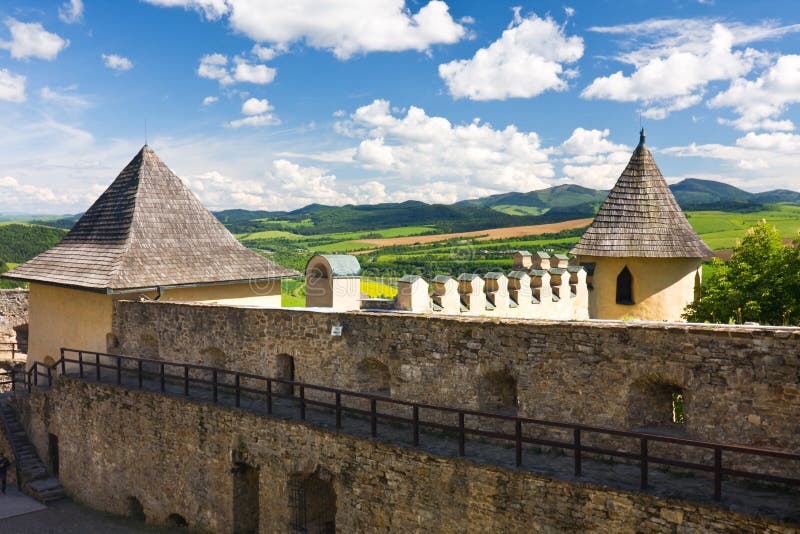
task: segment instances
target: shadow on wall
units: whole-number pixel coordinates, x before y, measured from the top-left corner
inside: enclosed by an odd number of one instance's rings
[[[356,368],[356,382],[358,391],[386,396],[390,396],[391,392],[391,379],[389,370],[387,366],[378,360],[373,358],[366,358],[359,363]]]

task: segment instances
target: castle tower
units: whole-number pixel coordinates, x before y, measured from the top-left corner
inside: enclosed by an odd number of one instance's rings
[[[590,318],[680,321],[685,306],[693,300],[696,285],[700,283],[702,258],[711,257],[711,251],[689,224],[671,192],[645,143],[645,136],[642,128],[639,142],[627,166],[599,210],[592,224],[571,251],[592,275],[589,308]]]
[[[284,268],[245,248],[201,203],[179,178],[145,145],[75,225],[59,244],[4,275],[11,280],[30,282],[30,337],[28,366],[35,361],[51,362],[58,359],[62,347],[102,352],[112,351],[116,344],[112,328],[115,300],[146,298],[165,301],[191,301],[281,307],[281,278],[298,276],[296,271]]]

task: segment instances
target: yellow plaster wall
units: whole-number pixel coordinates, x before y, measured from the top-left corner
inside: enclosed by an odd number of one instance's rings
[[[35,361],[43,362],[49,356],[56,360],[60,357],[60,347],[84,349],[90,351],[105,352],[107,348],[107,334],[112,333],[113,301],[119,299],[134,300],[142,296],[153,298],[157,297],[157,292],[131,293],[119,295],[111,295],[42,284],[30,283],[29,325],[29,367]],[[269,307],[281,307],[281,289],[280,280],[252,284],[248,283],[168,289],[159,300],[182,302],[197,301],[230,305],[255,305]]]
[[[701,260],[694,258],[625,258],[580,256],[578,260],[582,263],[595,262],[595,268],[592,280],[593,289],[589,291],[589,313],[591,318],[604,319],[630,319],[665,321],[679,321],[686,305],[694,299],[695,278],[700,272]],[[616,303],[616,278],[626,265],[633,276],[633,305],[621,305]]]
[[[35,361],[43,362],[49,356],[55,360],[59,360],[61,347],[77,348],[101,352],[106,351],[106,335],[112,332],[113,297],[108,295],[35,283],[30,283],[29,325],[29,346],[28,367]]]

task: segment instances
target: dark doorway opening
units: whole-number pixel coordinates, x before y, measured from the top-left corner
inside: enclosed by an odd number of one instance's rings
[[[329,477],[322,478],[318,472],[306,477],[299,476],[291,478],[289,483],[290,533],[295,534],[334,534],[336,530],[335,522],[336,510],[336,497],[332,482]]]
[[[233,469],[233,508],[234,534],[254,534],[258,532],[259,524],[259,468],[243,463],[235,463]]]
[[[51,433],[48,437],[48,460],[49,466],[52,473],[55,477],[59,477],[59,454],[58,439],[57,435]]]
[[[295,361],[293,357],[285,354],[283,355],[278,355],[276,363],[276,378],[291,381],[295,381]],[[292,396],[294,395],[294,386],[291,384],[278,383],[276,386],[276,391],[279,395]]]
[[[144,522],[146,518],[143,506],[141,502],[137,498],[133,496],[129,496],[127,499],[128,511],[128,517],[134,520]]]

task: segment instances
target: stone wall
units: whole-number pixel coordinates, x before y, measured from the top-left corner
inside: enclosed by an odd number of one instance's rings
[[[528,473],[432,456],[425,453],[316,429],[297,423],[260,417],[230,409],[61,377],[51,390],[37,390],[17,401],[30,435],[41,456],[46,457],[49,432],[58,436],[61,480],[71,497],[94,508],[118,514],[144,513],[149,523],[166,523],[180,515],[191,529],[223,533],[233,532],[237,521],[253,520],[257,508],[259,533],[289,532],[292,497],[290,481],[310,477],[321,487],[330,487],[335,494],[318,505],[334,505],[336,532],[622,532],[679,533],[715,531],[720,533],[795,532],[795,527],[702,505],[659,499],[652,496],[559,481]],[[257,485],[250,494],[240,483],[243,470],[251,474],[244,478]]]
[[[286,365],[278,362],[292,356],[296,380],[370,392],[372,386],[364,381],[362,369],[382,367],[388,376],[389,394],[395,398],[469,408],[490,408],[498,398],[510,397],[513,405],[504,407],[524,416],[628,429],[652,428],[691,438],[795,451],[800,449],[800,329],[652,323],[524,321],[516,320],[495,321],[479,318],[446,318],[394,313],[321,313],[301,310],[257,309],[165,303],[118,302],[114,330],[120,342],[120,353],[183,362],[222,365],[230,369],[265,375],[286,377]],[[664,423],[672,417],[673,396],[677,391],[682,397],[685,423]],[[341,337],[330,335],[333,325],[343,325]],[[214,362],[207,361],[210,353],[216,354]]]
[[[27,352],[27,333],[29,302],[29,294],[28,290],[20,289],[8,289],[6,290],[0,290],[0,343],[7,343],[11,342],[18,343],[23,352]],[[7,347],[0,345],[0,357],[10,352]]]

